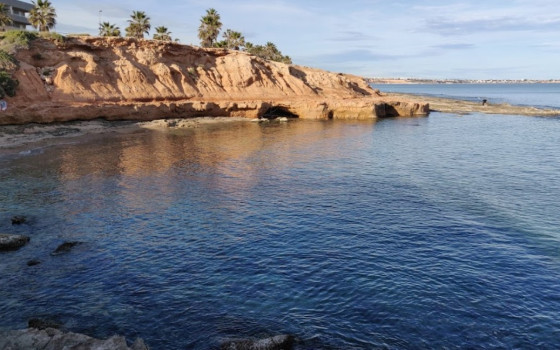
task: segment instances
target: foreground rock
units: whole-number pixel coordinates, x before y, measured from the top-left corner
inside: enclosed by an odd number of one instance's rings
[[[290,335],[278,335],[273,337],[255,340],[244,339],[242,340],[233,340],[225,343],[221,345],[221,350],[292,350],[294,342],[294,337]]]
[[[0,234],[0,251],[16,250],[22,247],[27,244],[30,240],[29,236],[20,235],[4,234]]]
[[[166,118],[181,118],[211,116],[258,118],[272,113],[314,119],[363,119],[390,116],[426,115],[429,111],[427,104],[410,99],[382,97],[360,77],[328,72],[316,69],[267,61],[243,52],[220,49],[204,49],[175,43],[127,38],[73,37],[60,44],[43,39],[33,40],[29,49],[21,49],[15,54],[20,66],[13,76],[19,81],[16,98],[8,98],[8,110],[0,114],[0,124],[48,123],[57,121],[86,120],[102,117],[109,120],[123,119],[145,121]]]
[[[131,347],[128,346],[124,337],[120,336],[114,336],[106,340],[100,340],[82,334],[74,333],[65,333],[57,329],[49,328],[42,330],[31,328],[30,329],[9,331],[0,331],[0,350],[13,350],[17,349],[34,350],[52,350],[69,349],[92,350],[147,350],[149,349],[144,343],[142,339],[137,339]]]

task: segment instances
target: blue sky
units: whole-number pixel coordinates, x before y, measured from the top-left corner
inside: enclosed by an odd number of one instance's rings
[[[257,44],[272,41],[297,64],[372,77],[460,78],[481,79],[560,79],[560,0],[475,0],[453,1],[429,0],[410,1],[398,0],[347,0],[343,1],[317,0],[186,0],[179,1],[155,0],[138,1],[125,0],[51,0],[57,11],[58,19],[57,31],[63,33],[85,33],[96,34],[101,11],[101,20],[117,24],[123,32],[132,10],[145,11],[151,19],[152,27],[163,25],[169,28],[173,36],[185,44],[198,44],[197,33],[200,18],[211,6],[220,13],[224,30],[228,28],[242,32],[247,40]]]

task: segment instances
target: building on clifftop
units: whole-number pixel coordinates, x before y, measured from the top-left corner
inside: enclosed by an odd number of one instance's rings
[[[17,0],[1,0],[0,3],[5,4],[8,10],[8,15],[12,18],[13,22],[11,26],[6,26],[5,30],[6,29],[18,29],[25,30],[27,25],[30,25],[29,21],[26,15],[34,6],[29,3]]]

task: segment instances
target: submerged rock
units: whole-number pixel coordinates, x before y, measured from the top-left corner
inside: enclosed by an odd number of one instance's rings
[[[33,318],[28,321],[28,328],[32,328],[40,330],[48,329],[46,328],[60,329],[62,325],[58,322],[52,320],[46,319]]]
[[[51,254],[52,255],[58,255],[63,254],[68,252],[74,247],[80,244],[82,244],[82,242],[75,241],[71,241],[69,242],[65,242],[58,246]]]
[[[53,328],[49,328],[41,330],[33,328],[23,330],[5,331],[0,331],[0,350],[16,349],[37,350],[50,350],[69,349],[92,350],[147,350],[149,349],[145,344],[142,339],[137,339],[131,347],[128,346],[124,337],[116,335],[106,340],[101,340],[90,337],[83,334],[73,333],[66,333]]]
[[[12,226],[13,225],[20,225],[26,222],[26,217],[24,216],[13,216],[11,219]]]
[[[41,264],[41,261],[37,259],[32,259],[27,262],[27,266],[35,266]]]
[[[4,234],[0,234],[0,251],[15,250],[16,250],[22,247],[30,241],[30,239],[28,236],[20,235]]]
[[[233,340],[223,343],[220,350],[289,350],[293,349],[294,337],[291,335],[278,335],[273,337],[254,340],[250,339]]]

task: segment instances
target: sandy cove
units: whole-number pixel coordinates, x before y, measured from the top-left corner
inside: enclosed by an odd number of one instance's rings
[[[20,65],[13,75],[19,82],[16,97],[7,99],[9,106],[8,110],[0,114],[0,124],[44,123],[103,118],[110,120],[134,120],[145,121],[164,118],[184,118],[204,116],[257,118],[273,112],[309,119],[370,119],[378,117],[428,115],[429,105],[412,98],[396,98],[383,96],[373,89],[360,77],[264,60],[244,52],[222,49],[206,49],[174,43],[129,38],[71,37],[60,43],[44,39],[33,40],[28,48],[18,50],[15,56]]]

